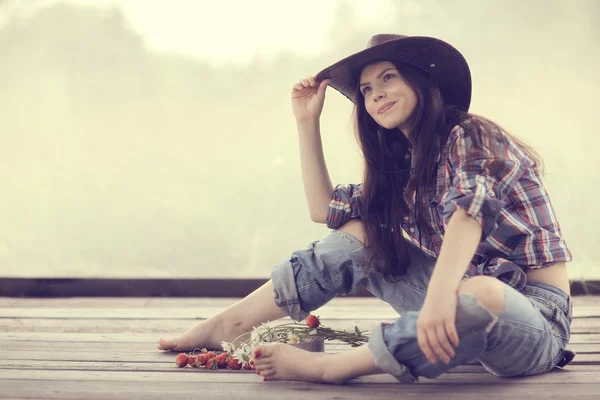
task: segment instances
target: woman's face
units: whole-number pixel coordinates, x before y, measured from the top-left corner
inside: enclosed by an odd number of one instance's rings
[[[408,137],[411,128],[408,121],[414,110],[417,104],[417,95],[413,89],[408,85],[394,65],[394,64],[388,61],[381,61],[367,66],[362,70],[360,78],[360,90],[364,97],[364,104],[367,111],[376,122],[381,126],[387,129],[399,128]]]

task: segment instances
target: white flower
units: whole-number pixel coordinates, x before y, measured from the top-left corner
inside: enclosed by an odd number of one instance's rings
[[[300,342],[301,342],[301,338],[295,334],[294,333],[290,333],[287,339],[290,344],[296,344]]]
[[[225,352],[229,354],[233,353],[235,350],[236,349],[234,344],[223,341],[222,340],[221,345],[222,347]]]
[[[255,330],[251,332],[251,335],[250,342],[255,345],[260,343],[261,341],[261,333],[257,330]]]
[[[255,329],[251,332],[251,336],[250,343],[255,346],[260,344],[261,342],[265,342],[270,341],[271,334],[268,333],[270,328],[268,325],[264,324],[259,327],[252,327]]]
[[[243,346],[234,351],[233,355],[238,361],[241,364],[243,368],[248,364],[250,360],[250,356],[252,348],[249,345],[245,344]]]

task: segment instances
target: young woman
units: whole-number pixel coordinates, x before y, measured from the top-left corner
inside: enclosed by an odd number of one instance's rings
[[[415,382],[419,376],[435,377],[460,364],[476,359],[491,373],[500,376],[537,375],[568,364],[575,354],[565,349],[570,337],[572,305],[565,263],[572,259],[538,170],[539,161],[535,152],[491,121],[468,113],[471,95],[471,75],[466,60],[453,46],[434,38],[376,34],[365,49],[294,85],[292,92],[293,111],[297,120],[303,181],[311,219],[332,228],[327,235],[273,268],[271,280],[241,301],[172,340],[159,340],[159,349],[182,351],[204,346],[214,348],[261,323],[288,316],[299,322],[337,295],[352,293],[361,285],[402,313],[393,324],[382,323],[372,331],[368,344],[339,354],[310,353],[284,344],[264,344],[255,349],[251,363],[264,380],[285,379],[340,383],[367,374],[389,373],[402,382]],[[332,186],[324,160],[318,124],[328,84],[355,102],[358,139],[366,162],[363,184]]]

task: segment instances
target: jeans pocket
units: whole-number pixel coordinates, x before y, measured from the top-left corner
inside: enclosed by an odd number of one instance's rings
[[[569,356],[570,351],[564,349],[564,341],[555,335],[548,335],[544,341],[543,347],[539,348],[540,352],[537,356],[537,365],[532,366],[531,368],[519,375],[520,376],[525,376],[541,374],[548,372],[559,366],[563,366],[569,363],[574,358]]]
[[[557,346],[559,350],[557,355],[553,359],[548,368],[549,371],[557,367],[563,368],[572,361],[576,354],[566,348],[570,339],[570,327],[572,318],[570,313],[566,313],[554,303],[543,298],[541,301],[542,307],[540,307],[540,311],[548,321],[550,323],[552,330],[552,334],[557,342]]]
[[[544,318],[548,321],[553,324],[558,322],[558,314],[560,311],[557,305],[550,301],[544,298],[535,296],[530,296],[530,300],[533,304],[539,311]]]
[[[568,317],[560,307],[553,302],[545,298],[536,296],[529,295],[529,300],[539,311],[542,316],[547,320],[551,327],[552,335],[560,339],[564,348],[568,342],[570,337],[570,322]]]
[[[564,351],[561,349],[554,355],[550,361],[536,367],[522,374],[521,376],[525,376],[541,374],[548,372],[552,370],[561,363],[564,359]]]

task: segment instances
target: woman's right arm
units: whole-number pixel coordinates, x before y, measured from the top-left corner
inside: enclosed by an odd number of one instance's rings
[[[292,105],[297,124],[299,143],[302,177],[311,220],[318,223],[323,223],[332,229],[336,229],[351,218],[360,217],[359,207],[361,196],[360,185],[338,185],[333,187],[328,173],[322,145],[319,119],[323,107],[328,79],[317,83],[314,77],[309,77],[295,84],[292,89]]]
[[[301,169],[305,195],[308,205],[311,220],[318,223],[326,223],[329,203],[332,199],[333,187],[328,173],[323,151],[319,124],[319,120],[309,121],[298,121],[298,129]]]
[[[292,87],[292,106],[298,129],[299,144],[301,168],[305,194],[309,210],[309,215],[312,221],[325,224],[327,216],[329,203],[332,197],[333,187],[326,166],[322,144],[319,121],[325,98],[325,92],[329,81],[325,80],[317,83],[314,77],[309,77],[300,81]]]

